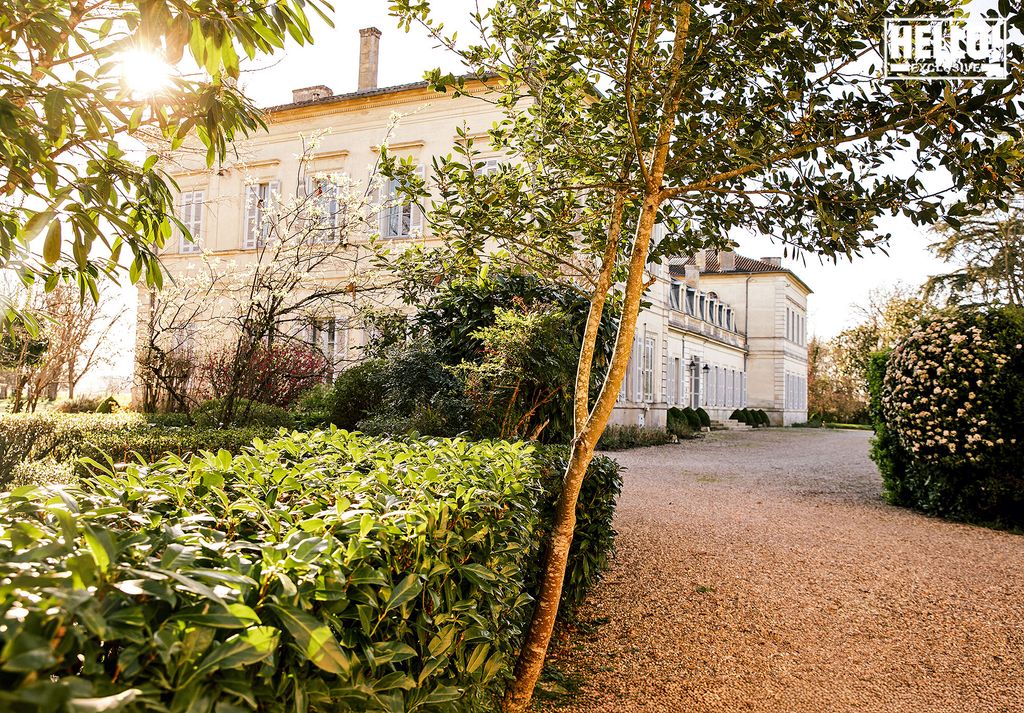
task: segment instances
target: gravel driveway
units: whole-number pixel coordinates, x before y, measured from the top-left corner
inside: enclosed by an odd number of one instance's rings
[[[852,431],[776,429],[741,433],[716,433],[702,441],[613,454],[628,469],[616,518],[618,557],[580,616],[595,626],[560,642],[555,652],[556,668],[583,686],[562,711],[735,712],[739,711],[889,713],[1024,711],[1024,537],[932,519],[884,504],[879,495],[881,481],[867,455],[869,433]]]

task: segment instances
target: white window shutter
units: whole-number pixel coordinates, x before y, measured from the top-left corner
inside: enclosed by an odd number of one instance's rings
[[[421,203],[416,202],[411,205],[410,229],[410,233],[416,232],[422,235],[424,214],[424,209]],[[416,168],[415,173],[421,180],[425,180],[425,166],[421,165]]]
[[[379,189],[378,211],[379,227],[380,236],[383,238],[390,237],[389,232],[390,214],[391,210],[390,203],[390,193],[392,185],[391,180],[385,180]]]
[[[253,249],[256,247],[259,217],[259,204],[260,196],[259,185],[248,185],[245,190],[245,227],[243,239],[243,248],[248,249]]]

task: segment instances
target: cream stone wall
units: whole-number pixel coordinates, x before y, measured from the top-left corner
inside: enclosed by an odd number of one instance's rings
[[[241,266],[256,259],[256,250],[244,248],[247,186],[274,181],[284,199],[305,190],[299,178],[305,173],[344,174],[366,188],[370,202],[380,201],[375,167],[385,141],[392,153],[409,158],[429,172],[431,157],[450,153],[460,127],[479,138],[477,148],[486,147],[485,132],[502,115],[489,103],[471,97],[450,98],[415,84],[269,109],[269,132],[236,143],[237,156],[208,170],[197,153],[185,151],[176,153],[165,167],[176,179],[182,193],[203,191],[203,218],[197,232],[198,249],[182,245],[176,234],[162,255],[170,278],[199,266],[202,259]],[[806,402],[798,394],[806,393],[806,343],[787,338],[788,314],[804,318],[809,290],[786,270],[768,273],[694,273],[689,286],[709,297],[712,292],[733,314],[728,326],[689,313],[680,304],[671,305],[673,280],[666,265],[653,267],[657,280],[646,297],[653,305],[639,316],[631,366],[611,421],[622,424],[664,426],[666,410],[673,406],[703,406],[715,420],[724,420],[738,407],[763,408],[779,426],[806,420]],[[349,328],[343,338],[347,359],[357,359],[367,336],[359,328]],[[414,230],[414,236],[395,239],[396,248],[413,240],[431,241],[429,229]],[[148,292],[139,290],[140,341],[143,338]],[[350,250],[357,251],[369,235],[352,237]],[[330,279],[352,279],[341,267]],[[305,168],[301,157],[311,154],[313,159]],[[803,377],[804,391],[792,380]],[[483,152],[481,158],[498,157]]]

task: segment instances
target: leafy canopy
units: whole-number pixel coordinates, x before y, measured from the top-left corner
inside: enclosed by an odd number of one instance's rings
[[[486,236],[533,248],[523,257],[539,264],[554,250],[564,258],[581,243],[601,252],[611,193],[621,189],[635,208],[644,195],[656,195],[669,232],[653,252],[654,257],[725,243],[733,230],[748,229],[833,258],[885,246],[879,217],[903,214],[917,223],[932,223],[945,213],[965,213],[991,203],[1003,205],[1004,196],[1021,186],[1021,44],[1009,43],[1010,79],[994,81],[881,82],[881,41],[885,16],[946,16],[956,11],[958,2],[893,3],[871,0],[834,3],[720,1],[692,5],[671,0],[555,2],[500,0],[487,11],[471,15],[480,35],[463,44],[421,2],[399,0],[394,9],[404,24],[422,23],[494,88],[507,117],[489,133],[490,142],[527,164],[483,176],[473,142],[464,140],[436,166],[441,199],[434,205],[434,223],[467,248],[482,248]],[[473,93],[471,82],[436,70],[427,75],[439,90]],[[667,141],[669,148],[663,167],[651,159]],[[1011,30],[1024,28],[1024,15],[1009,16]]]
[[[148,285],[159,287],[162,281],[156,253],[175,227],[188,232],[172,214],[174,182],[158,168],[156,154],[137,161],[131,152],[133,139],[179,147],[191,133],[199,138],[209,166],[225,157],[230,141],[265,127],[259,112],[236,86],[241,58],[276,52],[289,36],[300,45],[312,41],[307,10],[325,19],[332,6],[325,0],[175,2],[171,0],[0,0],[0,268],[16,269],[25,283],[41,278],[51,290],[63,276],[96,296],[96,280],[102,273],[116,275],[123,247],[131,251],[130,280],[144,277]],[[175,66],[187,56],[199,71],[169,77],[164,89],[141,95],[126,81],[124,64],[148,59],[158,68],[161,60]],[[5,303],[5,319],[15,317],[16,309]],[[44,235],[41,253],[29,243]]]

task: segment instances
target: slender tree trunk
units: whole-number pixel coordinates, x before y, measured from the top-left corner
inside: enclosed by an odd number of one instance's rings
[[[644,273],[650,239],[661,198],[655,194],[645,200],[637,227],[625,290],[623,310],[609,371],[595,405],[573,442],[547,545],[547,553],[537,602],[529,630],[516,665],[515,676],[506,691],[502,709],[507,713],[521,713],[528,708],[538,679],[542,671],[547,650],[557,617],[567,565],[575,528],[578,497],[597,442],[610,417],[627,368],[641,299],[646,289]],[[581,350],[581,356],[594,353],[597,331],[588,330],[588,340]],[[603,308],[603,301],[593,301],[591,312]],[[587,398],[586,391],[577,397]]]

